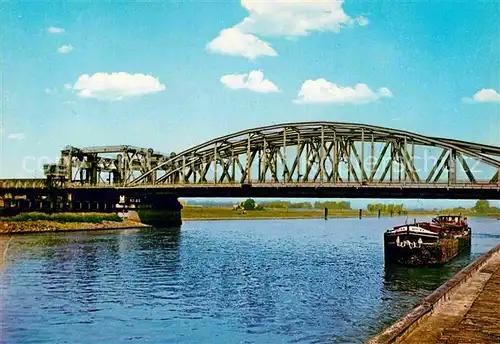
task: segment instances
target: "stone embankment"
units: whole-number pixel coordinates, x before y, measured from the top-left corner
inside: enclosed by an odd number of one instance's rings
[[[399,320],[368,341],[367,344],[408,343],[414,344],[437,343],[500,343],[500,244],[462,270],[431,294],[419,302],[419,304]]]

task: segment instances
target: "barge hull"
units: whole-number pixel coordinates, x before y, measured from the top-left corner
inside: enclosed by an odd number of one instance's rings
[[[443,264],[452,260],[462,252],[470,249],[471,243],[471,235],[469,232],[468,234],[457,238],[445,238],[441,239],[436,243],[424,243],[416,247],[404,247],[398,246],[395,242],[391,242],[386,238],[384,255],[386,264],[398,264],[414,266],[433,265]]]

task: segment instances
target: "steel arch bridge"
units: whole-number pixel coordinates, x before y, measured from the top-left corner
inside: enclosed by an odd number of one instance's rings
[[[500,199],[500,147],[445,138],[431,137],[405,131],[370,125],[322,121],[290,123],[254,128],[219,137],[176,154],[165,155],[150,149],[128,146],[114,146],[79,148],[69,146],[63,149],[59,163],[45,166],[48,186],[72,190],[113,189],[126,193],[135,190],[150,190],[146,192],[170,192],[181,197],[329,197],[478,198]],[[0,180],[0,189],[39,188],[40,181]]]
[[[281,184],[334,184],[338,183],[373,184],[446,184],[450,186],[461,184],[478,185],[498,185],[500,170],[500,147],[442,138],[429,137],[405,131],[368,125],[330,122],[299,122],[262,127],[241,131],[214,139],[184,151],[126,182],[126,186],[153,185],[252,184],[256,183]]]

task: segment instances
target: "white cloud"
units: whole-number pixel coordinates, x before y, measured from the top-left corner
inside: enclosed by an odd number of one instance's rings
[[[380,97],[385,97],[392,98],[393,96],[392,92],[387,88],[385,87],[381,87],[383,88],[379,88],[378,93]]]
[[[58,48],[58,53],[65,54],[70,52],[74,49],[72,45],[62,45],[62,46]]]
[[[108,100],[112,101],[119,100],[130,97],[140,96],[145,94],[159,92],[165,90],[165,86],[156,78],[150,75],[138,74],[129,74],[121,71],[117,73],[96,73],[91,76],[84,74],[79,77],[71,89],[77,92],[78,96],[85,98],[94,98],[100,100]]]
[[[271,47],[269,43],[262,40],[251,34],[241,32],[238,28],[229,28],[221,31],[218,37],[207,44],[206,49],[211,52],[216,53],[235,56],[243,56],[249,59],[253,60],[260,56],[277,56],[276,51]]]
[[[47,28],[47,32],[55,34],[64,33],[66,29],[52,26]]]
[[[256,92],[262,93],[279,92],[279,88],[272,82],[269,80],[264,78],[262,71],[256,71],[250,71],[249,73],[241,74],[233,74],[222,76],[220,80],[225,86],[231,89],[247,89]]]
[[[14,140],[24,140],[26,139],[26,135],[23,133],[13,133],[9,135],[8,138]]]
[[[322,31],[339,32],[341,28],[357,24],[363,26],[368,24],[368,19],[364,17],[351,18],[343,9],[343,0],[290,1],[274,0],[242,0],[241,4],[249,13],[248,17],[235,26],[243,32],[272,36],[305,36],[314,31]]]
[[[472,98],[463,98],[463,101],[468,103],[485,102],[500,102],[500,93],[493,89],[482,89],[474,94]]]
[[[368,25],[369,21],[366,17],[361,16],[353,18],[346,14],[343,9],[343,0],[316,0],[308,1],[296,0],[292,1],[274,0],[241,0],[241,4],[248,12],[248,16],[233,27],[221,31],[218,37],[207,44],[207,50],[214,53],[246,57],[252,60],[260,56],[274,56],[278,55],[268,42],[262,40],[254,35],[291,37],[296,36],[306,36],[315,31],[339,32],[342,27],[357,25],[363,26]]]
[[[300,90],[299,89],[298,98],[294,102],[299,104],[304,103],[334,103],[347,104],[345,103],[360,104],[367,103],[376,101],[384,97],[392,98],[393,94],[389,89],[384,87],[380,88],[375,92],[370,89],[365,83],[359,83],[352,87],[344,87],[331,83],[321,77],[320,79],[314,80],[308,80],[303,83]]]
[[[64,84],[64,89],[69,90],[73,89],[72,88],[72,84],[68,83]]]

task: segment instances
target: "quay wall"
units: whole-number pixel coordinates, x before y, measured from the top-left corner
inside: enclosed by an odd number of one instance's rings
[[[432,293],[423,299],[411,310],[392,325],[388,327],[378,334],[366,342],[366,344],[377,344],[400,343],[439,308],[442,305],[448,301],[456,293],[457,289],[468,282],[476,272],[477,273],[495,254],[500,252],[500,244],[495,247],[480,257],[456,274]]]

